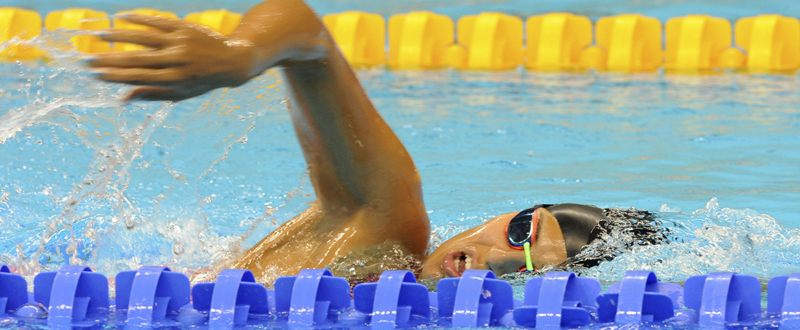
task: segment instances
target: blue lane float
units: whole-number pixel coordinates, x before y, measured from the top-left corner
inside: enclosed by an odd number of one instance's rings
[[[796,329],[800,328],[800,298],[800,273],[796,273],[786,276],[778,276],[769,280],[767,293],[768,297],[767,314],[778,316],[780,319],[780,325],[781,329]]]
[[[694,276],[686,280],[684,286],[685,306],[698,312],[699,324],[704,327],[717,327],[729,325],[750,325],[761,319],[760,296],[760,281],[754,276],[725,272]]]
[[[363,283],[356,286],[353,291],[354,305],[355,310],[361,313],[369,315],[370,328],[376,330],[393,329],[397,327],[406,327],[414,323],[427,323],[430,319],[430,309],[429,292],[425,286],[417,283],[414,275],[409,271],[385,271],[377,283]],[[412,322],[415,318],[417,322]]]
[[[648,322],[661,322],[669,320],[675,316],[675,310],[682,307],[683,288],[679,284],[667,283],[660,283],[654,273],[649,271],[627,271],[622,282],[611,286],[607,293],[596,297],[599,304],[598,316],[599,322],[614,322],[620,324],[624,324]]]
[[[511,313],[514,309],[513,290],[508,282],[495,279],[495,275],[491,271],[485,270],[467,270],[458,278],[446,278],[439,281],[437,285],[438,296],[439,316],[444,319],[444,324],[449,319],[452,327],[472,327],[505,326],[510,325],[513,320]]]
[[[226,269],[219,273],[216,283],[199,283],[192,288],[193,307],[197,310],[208,314],[208,324],[210,329],[229,329],[236,325],[245,325],[250,317],[256,315],[269,315],[270,309],[267,289],[262,285],[255,282],[254,275],[249,270],[231,269]]]
[[[0,316],[13,313],[21,306],[28,302],[27,283],[23,277],[15,274],[11,273],[9,268],[5,265],[0,265]]]
[[[76,323],[87,323],[91,324],[104,321],[108,314],[109,306],[108,280],[104,275],[92,272],[90,268],[82,266],[64,266],[57,272],[47,272],[38,274],[34,279],[34,300],[48,308],[47,325],[53,327],[68,327]]]
[[[190,302],[191,285],[188,277],[184,274],[171,272],[168,267],[147,266],[141,268],[137,271],[122,271],[115,278],[116,300],[116,309],[128,325],[150,325],[156,322],[161,322],[168,318],[174,318],[178,313],[179,309]]]
[[[559,272],[553,271],[547,273],[544,278],[533,278],[526,283],[524,305],[514,309],[514,320],[517,325],[542,329],[558,329],[562,327],[577,327],[587,325],[592,322],[591,313],[597,309],[596,299],[601,290],[601,284],[595,279],[577,277],[573,272]]]
[[[602,295],[597,280],[579,277],[569,272],[550,272],[543,277],[533,278],[526,283],[524,302],[514,300],[511,285],[485,270],[468,270],[459,278],[441,279],[438,284],[438,292],[428,292],[409,271],[386,271],[377,283],[362,283],[355,287],[351,301],[348,282],[322,269],[302,270],[299,275],[278,278],[272,291],[257,283],[251,271],[230,269],[221,271],[215,283],[200,283],[191,288],[193,303],[188,300],[189,280],[185,275],[172,272],[167,267],[144,267],[137,271],[122,272],[116,276],[116,320],[109,319],[108,279],[82,266],[64,266],[59,271],[38,274],[34,279],[34,293],[28,293],[24,278],[11,272],[7,266],[0,265],[0,311],[6,323],[14,319],[41,324],[37,319],[47,319],[47,327],[61,329],[96,326],[104,323],[109,326],[164,327],[206,326],[210,329],[231,329],[236,326],[301,327],[394,329],[432,324],[444,327],[532,327],[544,329],[604,324],[616,326],[660,322],[667,326],[698,326],[706,328],[763,326],[796,329],[800,327],[800,273],[772,278],[768,284],[766,319],[762,319],[760,281],[752,276],[729,273],[715,273],[688,278],[683,286],[659,282],[655,274],[648,271],[631,271],[626,273],[621,283],[614,284]]]
[[[338,313],[351,306],[349,284],[345,279],[333,277],[331,271],[324,269],[306,269],[300,271],[299,275],[282,277],[275,282],[276,311],[280,317],[288,316],[288,322],[289,326],[309,327],[315,325],[321,325],[329,321],[335,323]]]

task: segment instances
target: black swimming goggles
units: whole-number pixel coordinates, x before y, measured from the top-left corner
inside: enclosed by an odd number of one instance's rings
[[[531,208],[525,209],[512,218],[506,228],[507,239],[511,248],[525,251],[526,259],[526,267],[522,267],[519,271],[535,270],[533,266],[530,251],[530,247],[536,241],[538,226],[538,216],[534,217],[535,211],[540,208],[545,207],[545,205],[537,205]]]

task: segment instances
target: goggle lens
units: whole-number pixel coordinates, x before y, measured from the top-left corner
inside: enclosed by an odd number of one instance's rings
[[[531,215],[525,216],[516,215],[510,222],[508,226],[508,238],[509,242],[515,245],[519,246],[523,244],[530,239],[532,227]]]
[[[513,218],[510,221],[507,228],[507,236],[509,243],[513,246],[520,247],[526,242],[534,243],[535,237],[532,237],[537,229],[533,226],[537,226],[533,222],[533,216],[535,211],[539,208],[544,207],[541,205],[537,205],[533,207],[522,211]]]

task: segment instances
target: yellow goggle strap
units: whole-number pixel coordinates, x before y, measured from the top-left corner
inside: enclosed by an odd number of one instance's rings
[[[530,242],[525,242],[523,246],[526,257],[526,267],[528,271],[533,271],[534,269],[530,253]]]

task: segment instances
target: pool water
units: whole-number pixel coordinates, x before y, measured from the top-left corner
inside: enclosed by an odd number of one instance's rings
[[[685,242],[628,255],[597,269],[611,278],[632,267],[650,267],[675,281],[702,271],[735,270],[767,277],[797,269],[799,213],[797,206],[800,156],[800,118],[796,75],[758,76],[732,73],[704,76],[678,76],[659,74],[626,75],[605,73],[557,74],[522,71],[494,72],[427,71],[412,72],[371,69],[358,74],[376,106],[412,153],[422,176],[435,244],[498,214],[515,211],[537,203],[579,202],[606,207],[632,207],[660,212],[662,218],[680,225]],[[216,265],[244,250],[304,208],[314,197],[282,98],[280,76],[272,71],[239,89],[221,90],[175,105],[148,103],[120,106],[118,98],[127,88],[93,81],[69,55],[49,65],[3,65],[5,111],[0,132],[9,137],[2,146],[2,261],[34,270],[54,269],[67,262],[87,264],[109,274],[144,264],[168,264],[187,270]],[[666,251],[678,255],[654,265]],[[709,250],[696,257],[696,248]]]
[[[619,281],[627,269],[653,269],[662,280],[683,281],[689,276],[716,271],[735,271],[766,278],[800,271],[800,102],[800,84],[797,74],[763,75],[729,72],[701,75],[586,73],[539,73],[520,69],[502,72],[402,71],[379,68],[357,71],[376,107],[412,154],[419,170],[433,231],[432,246],[499,214],[517,211],[539,203],[569,202],[655,211],[678,239],[670,244],[642,247],[583,273],[606,282]],[[109,276],[144,265],[166,265],[202,280],[308,206],[315,198],[285,105],[280,75],[272,70],[238,89],[220,90],[177,104],[153,103],[121,104],[119,99],[129,88],[93,81],[72,52],[59,52],[50,63],[0,63],[0,161],[0,262],[18,267],[17,272],[28,276],[68,264],[88,265]],[[724,9],[711,2],[690,4],[617,1],[600,7],[580,1],[548,2],[538,7],[529,2],[409,1],[379,5],[375,2],[311,2],[323,14],[363,5],[365,10],[387,14],[427,8],[457,16],[491,9],[524,15],[567,9],[594,17],[633,10],[664,19],[690,13],[709,13],[733,19],[765,12],[800,13],[796,2],[727,2]],[[24,5],[43,12],[75,5],[69,3],[28,1]],[[152,3],[153,7],[185,13],[196,9],[176,4]],[[99,0],[93,8],[112,12],[130,7]],[[42,38],[50,43],[66,40],[65,36],[55,32]],[[228,8],[240,11],[257,2],[232,2]],[[198,10],[221,6],[213,3],[190,2]]]

